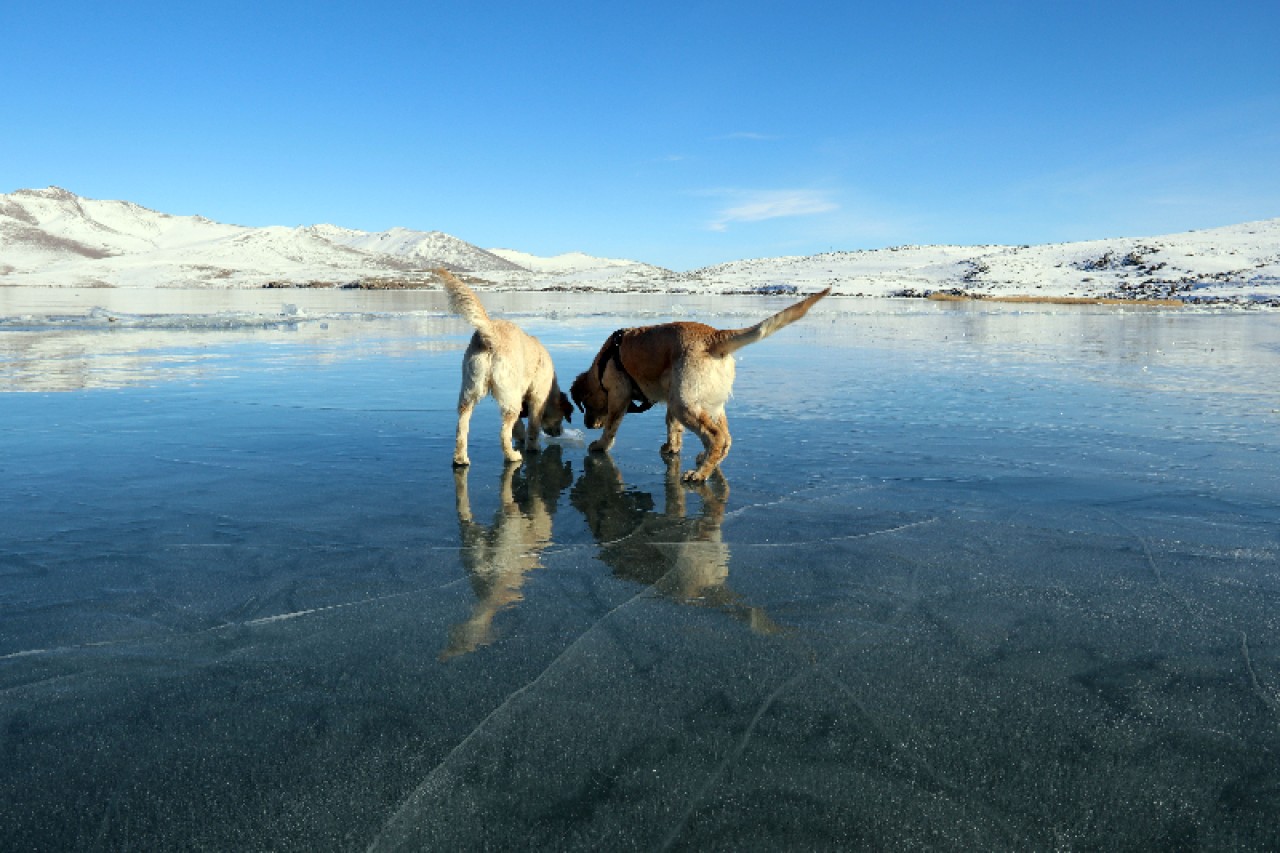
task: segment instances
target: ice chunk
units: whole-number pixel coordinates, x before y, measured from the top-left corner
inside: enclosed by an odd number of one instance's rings
[[[555,437],[547,436],[548,441],[570,446],[585,446],[585,434],[582,430],[578,430],[571,427],[563,427],[560,435]]]

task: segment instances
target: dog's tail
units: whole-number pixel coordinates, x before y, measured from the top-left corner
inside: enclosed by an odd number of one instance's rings
[[[831,292],[829,287],[818,293],[814,294],[755,325],[748,328],[718,331],[708,348],[709,354],[719,357],[728,355],[750,344],[760,341],[786,326],[802,318],[816,302]]]
[[[446,269],[440,268],[434,272],[442,281],[444,287],[448,294],[451,310],[463,317],[475,328],[486,345],[492,345],[492,322],[477,295],[466,285]]]

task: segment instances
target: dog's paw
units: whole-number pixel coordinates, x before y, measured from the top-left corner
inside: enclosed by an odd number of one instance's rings
[[[682,481],[689,483],[700,483],[705,482],[707,478],[707,474],[703,473],[700,469],[693,469],[686,472],[682,475]]]
[[[591,452],[607,452],[608,446],[603,443],[603,441],[598,439],[590,443],[588,450]]]
[[[676,457],[680,455],[681,451],[681,447],[678,445],[673,446],[669,444],[663,444],[660,450],[660,454],[664,457]]]
[[[470,465],[469,459],[465,456],[455,456],[452,463],[454,468],[464,468]]]
[[[524,457],[517,451],[513,450],[505,455],[505,462],[508,464],[518,464],[522,462]]]

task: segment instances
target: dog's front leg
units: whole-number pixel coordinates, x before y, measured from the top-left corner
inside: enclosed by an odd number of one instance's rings
[[[540,422],[542,409],[541,404],[536,407],[531,405],[527,408],[530,413],[527,418],[527,428],[522,429],[519,438],[523,438],[523,446],[526,452],[535,453],[539,451],[539,439],[541,432],[541,426]]]
[[[612,448],[622,419],[625,414],[625,409],[621,411],[611,411],[607,413],[601,437],[590,444],[589,450],[593,452],[607,452]]]

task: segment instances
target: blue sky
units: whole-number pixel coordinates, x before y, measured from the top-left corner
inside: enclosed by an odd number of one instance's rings
[[[1280,215],[1280,1],[1134,2],[841,2],[453,3],[95,2],[0,4],[0,192],[57,185],[92,198],[128,199],[158,210],[246,225],[333,224],[374,231],[396,226],[444,231],[478,245],[549,255],[576,250],[686,269],[736,259],[925,243],[1034,243],[1167,233]]]

